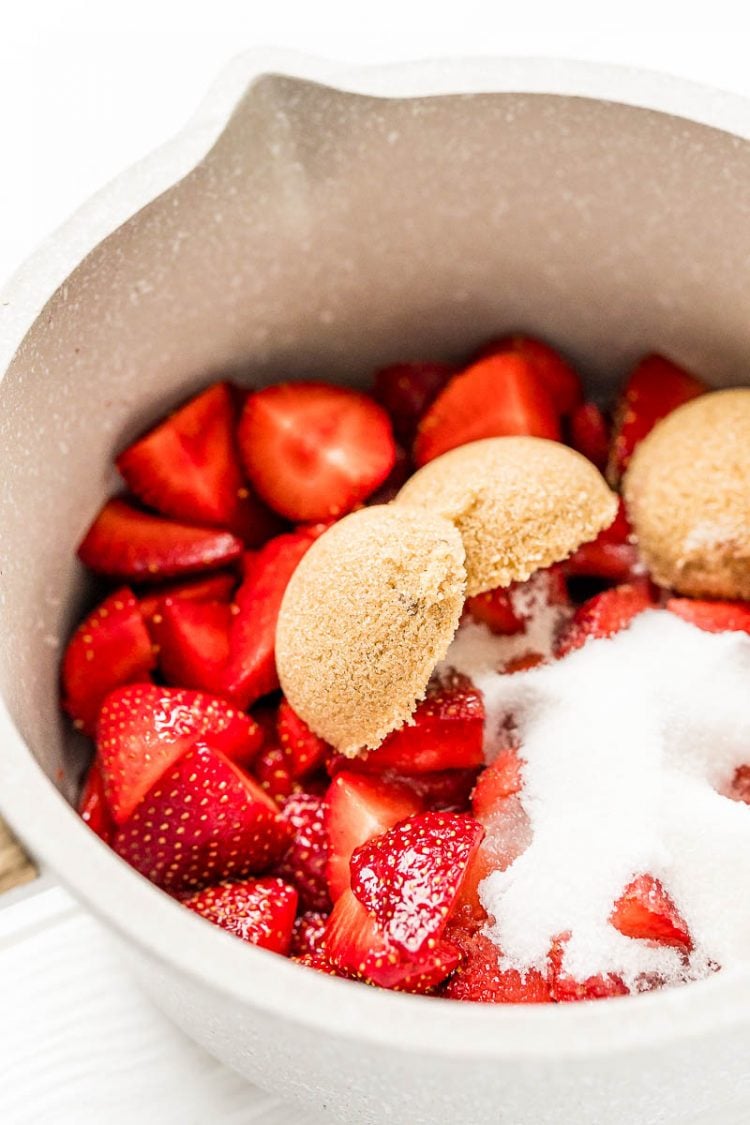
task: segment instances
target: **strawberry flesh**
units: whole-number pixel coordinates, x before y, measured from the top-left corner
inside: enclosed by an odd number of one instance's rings
[[[613,926],[626,937],[651,941],[675,947],[687,953],[691,951],[693,944],[687,925],[661,883],[650,875],[640,875],[629,884],[616,903],[610,919]]]
[[[326,820],[326,806],[324,798],[304,792],[291,794],[284,803],[281,813],[282,820],[290,827],[292,835],[290,846],[277,868],[276,873],[297,887],[302,909],[326,912],[331,908],[326,872],[330,849]]]
[[[584,402],[577,406],[571,414],[569,424],[571,446],[584,456],[603,472],[606,467],[609,453],[610,437],[608,424],[600,408],[594,402]]]
[[[410,446],[415,436],[417,425],[421,417],[450,379],[455,369],[449,365],[437,362],[408,362],[389,366],[378,371],[374,374],[373,396],[389,414],[396,437],[402,442]]]
[[[293,709],[286,699],[282,699],[278,709],[277,722],[278,743],[288,756],[291,772],[294,779],[301,779],[323,765],[330,750],[329,744],[315,734]]]
[[[569,1002],[593,999],[601,999],[629,994],[629,990],[621,978],[615,974],[606,974],[588,977],[582,981],[576,980],[563,967],[565,942],[570,939],[568,934],[563,934],[554,939],[548,960],[550,985],[552,999],[557,1002]]]
[[[177,598],[163,600],[160,611],[152,619],[151,632],[158,649],[159,666],[164,679],[168,684],[220,694],[223,690],[225,669],[229,655],[229,632],[233,613],[228,602],[199,601]]]
[[[182,899],[182,904],[209,921],[245,941],[286,956],[290,950],[298,900],[297,891],[279,878],[267,877],[236,882],[224,882],[204,888]]]
[[[628,627],[636,616],[654,605],[654,598],[647,583],[631,582],[604,591],[580,605],[558,639],[555,652],[559,658],[581,647],[591,638],[607,638]]]
[[[479,359],[511,352],[521,356],[529,362],[538,378],[545,388],[560,414],[570,414],[581,400],[583,392],[581,380],[573,368],[557,351],[547,344],[533,337],[517,334],[486,342],[475,357]]]
[[[282,805],[291,794],[298,790],[299,786],[292,775],[290,757],[280,746],[273,744],[268,744],[263,747],[252,765],[252,772],[264,790],[277,804]]]
[[[80,816],[89,827],[106,843],[110,843],[115,830],[115,826],[106,799],[101,771],[98,762],[94,760],[88,770],[80,793],[77,808]]]
[[[708,600],[674,597],[667,600],[666,608],[686,621],[705,631],[716,633],[731,631],[739,631],[750,633],[750,602],[737,600]]]
[[[449,925],[447,932],[449,940],[458,947],[462,955],[460,964],[441,991],[441,995],[454,1000],[488,1003],[542,1003],[551,1001],[550,987],[545,975],[533,969],[523,974],[517,970],[500,968],[500,952],[492,941],[481,933]]]
[[[162,603],[168,599],[191,600],[199,602],[212,601],[230,603],[237,578],[230,572],[220,572],[195,579],[168,583],[150,588],[148,592],[139,594],[140,611],[149,627],[153,617],[159,613]]]
[[[290,955],[300,957],[308,955],[322,955],[323,938],[326,930],[329,915],[319,911],[306,911],[297,917],[294,923],[291,940]]]

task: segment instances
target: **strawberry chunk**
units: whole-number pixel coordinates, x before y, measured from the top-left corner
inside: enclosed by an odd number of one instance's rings
[[[511,747],[501,751],[492,764],[480,774],[472,796],[472,813],[483,824],[496,812],[499,806],[509,798],[521,792],[523,784],[522,772],[523,762],[516,748]]]
[[[581,380],[570,364],[551,346],[533,337],[517,334],[490,341],[483,346],[476,358],[479,359],[511,352],[520,355],[530,363],[535,373],[545,388],[560,414],[570,414],[581,400],[583,392]]]
[[[107,800],[116,823],[121,824],[128,818],[150,789],[196,741],[201,740],[230,757],[247,758],[262,745],[262,732],[255,722],[223,700],[203,693],[147,684],[136,684],[115,690],[106,697],[100,712],[97,739],[97,753],[101,768]]]
[[[379,775],[384,782],[410,789],[425,810],[457,812],[469,811],[470,797],[477,778],[479,767],[468,769],[455,769],[415,774],[407,774],[389,770]]]
[[[229,603],[168,598],[163,601],[160,612],[152,618],[151,632],[158,649],[159,665],[165,681],[169,684],[220,694],[223,689],[225,670],[229,654],[229,634],[232,612]]]
[[[667,600],[666,606],[668,610],[702,630],[715,633],[730,631],[739,631],[750,633],[750,602],[737,600],[708,600],[674,597]]]
[[[259,551],[245,556],[244,579],[236,597],[236,612],[230,629],[229,642],[229,656],[224,685],[225,693],[244,709],[256,700],[279,687],[275,663],[275,638],[278,616],[285,589],[296,567],[313,542],[326,529],[326,525],[320,524],[274,538]]]
[[[286,699],[282,699],[278,709],[277,720],[277,732],[279,745],[287,754],[293,779],[302,778],[323,765],[330,750],[329,744],[314,734],[304,721],[296,713]]]
[[[109,596],[78,626],[65,651],[62,664],[62,705],[80,729],[93,736],[102,701],[111,690],[123,684],[147,680],[156,663],[151,641],[133,593],[127,588],[122,588]]]
[[[249,490],[242,476],[235,441],[235,410],[231,388],[223,381],[204,390],[119,455],[115,461],[129,488],[143,503],[164,515],[180,520],[230,529],[252,546],[258,546],[278,531],[278,521]]]
[[[557,1002],[571,1002],[592,999],[601,999],[628,994],[629,990],[621,978],[615,974],[607,974],[589,977],[582,981],[575,980],[564,968],[564,946],[570,935],[564,934],[554,940],[548,959],[550,974],[550,986],[552,999]]]
[[[353,852],[373,837],[380,835],[404,819],[422,810],[421,802],[411,790],[383,779],[350,772],[339,772],[333,780],[326,795],[326,826],[331,846],[327,866],[327,879],[331,899],[335,902],[350,885],[350,863]]]
[[[500,635],[515,635],[525,632],[535,617],[551,606],[569,606],[569,597],[563,567],[554,565],[548,568],[537,571],[525,582],[516,582],[505,588],[496,588],[466,599],[465,609],[474,620],[484,623],[494,632]]]
[[[397,439],[410,446],[414,438],[419,420],[450,379],[455,369],[447,364],[436,362],[408,362],[389,366],[378,371],[374,374],[373,397],[388,411]]]
[[[559,441],[560,433],[558,413],[549,394],[529,361],[520,355],[508,352],[483,359],[453,377],[420,421],[414,447],[414,459],[417,466],[421,466],[453,448],[484,438],[513,435],[531,435]]]
[[[498,587],[467,598],[465,604],[465,610],[473,619],[486,625],[494,633],[500,635],[515,635],[525,631],[525,621],[514,608],[511,587],[502,588]]]
[[[563,566],[568,576],[598,578],[623,583],[638,575],[639,559],[637,548],[632,540],[633,535],[623,500],[620,498],[617,514],[612,524],[601,531],[594,540],[582,544]]]
[[[594,402],[585,402],[575,407],[570,417],[570,442],[573,448],[589,459],[601,472],[606,468],[610,445],[610,437],[608,424],[600,408]]]
[[[325,819],[326,807],[324,799],[309,793],[297,793],[289,796],[283,806],[281,814],[283,820],[290,826],[293,836],[288,850],[277,868],[277,874],[295,885],[299,893],[300,903],[303,909],[327,912],[331,907],[326,872],[330,849]]]
[[[222,602],[230,602],[237,578],[230,572],[220,572],[195,579],[174,582],[152,587],[147,593],[139,595],[139,601],[141,612],[148,626],[155,615],[159,613],[162,603],[168,599],[191,600],[199,602],[211,601]]]
[[[266,793],[279,805],[283,805],[287,798],[300,787],[292,775],[289,755],[280,747],[274,744],[266,744],[253,762],[252,772]]]
[[[396,454],[392,428],[387,413],[369,397],[347,388],[316,382],[280,383],[248,396],[239,427],[240,450],[248,477],[260,496],[277,512],[294,521],[315,521],[337,518],[351,510],[384,482],[394,466]]]
[[[413,956],[422,953],[441,937],[448,917],[459,893],[466,871],[478,848],[484,833],[481,825],[471,817],[447,813],[425,812],[411,817],[364,844],[354,852],[351,862],[351,885],[355,896],[373,916],[389,944]]]
[[[298,898],[296,890],[278,878],[267,877],[236,882],[224,882],[204,888],[182,899],[182,904],[214,924],[245,941],[284,955],[290,951]]]
[[[628,627],[636,616],[654,605],[654,599],[648,583],[631,582],[606,590],[583,603],[577,608],[571,620],[561,634],[556,645],[556,654],[559,658],[581,647],[591,638],[607,638]]]
[[[297,917],[294,923],[291,942],[290,955],[298,957],[310,956],[322,956],[323,939],[327,926],[329,915],[319,911],[307,911]]]
[[[617,901],[610,918],[612,925],[626,937],[652,941],[665,945],[677,947],[687,953],[691,951],[693,944],[687,925],[660,881],[649,875],[641,875],[631,882]]]
[[[106,503],[90,527],[78,549],[78,557],[90,569],[110,577],[131,580],[150,581],[198,572],[223,566],[240,557],[243,543],[227,531],[179,523],[144,512],[122,499],[113,499]]]
[[[115,825],[106,801],[103,782],[98,762],[94,760],[88,770],[81,790],[77,806],[80,816],[97,835],[107,843],[110,843],[115,830]]]
[[[681,405],[708,390],[705,383],[665,357],[654,354],[645,357],[635,368],[621,393],[615,412],[615,423],[606,476],[615,486],[627,467],[638,443],[643,440],[658,422]]]
[[[462,955],[461,962],[442,990],[441,995],[454,1000],[488,1003],[542,1003],[551,1001],[550,987],[545,975],[533,969],[524,974],[516,970],[500,968],[500,952],[492,941],[484,934],[449,925],[448,932],[449,938],[459,949]]]
[[[217,882],[262,872],[279,859],[289,844],[289,828],[279,815],[275,805],[255,782],[220,753],[201,743],[195,743],[151,788],[133,813],[116,834],[113,845],[118,854],[142,874],[164,889],[176,893],[199,888]]]

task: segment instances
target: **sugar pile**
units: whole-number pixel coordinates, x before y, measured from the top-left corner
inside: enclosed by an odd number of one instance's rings
[[[443,663],[468,675],[485,698],[485,752],[489,762],[505,742],[510,719],[517,732],[524,762],[522,799],[533,833],[529,848],[505,870],[492,872],[479,887],[483,904],[494,922],[488,932],[509,968],[543,967],[554,936],[570,931],[563,967],[577,978],[616,971],[634,988],[643,975],[656,974],[669,983],[707,975],[712,963],[727,967],[750,956],[750,807],[723,797],[738,766],[750,762],[750,637],[742,633],[707,634],[664,610],[651,610],[637,617],[629,629],[607,640],[594,640],[561,661],[509,676],[497,673],[507,659],[508,641],[525,639],[494,636],[485,626],[467,622],[459,631]],[[689,926],[695,947],[688,962],[675,950],[624,937],[608,921],[613,904],[633,877],[648,873],[660,880]]]

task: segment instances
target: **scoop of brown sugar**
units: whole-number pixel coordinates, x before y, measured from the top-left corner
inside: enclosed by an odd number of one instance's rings
[[[662,420],[637,448],[624,480],[624,494],[643,558],[657,584],[694,596],[750,599],[750,388],[715,391],[686,403]]]
[[[592,539],[614,519],[618,502],[599,472],[588,460],[561,443],[533,437],[504,437],[481,440],[456,448],[424,466],[402,488],[395,501],[399,505],[420,505],[450,520],[459,531],[466,551],[467,592],[469,596],[528,578],[534,571],[566,558],[583,543]]]

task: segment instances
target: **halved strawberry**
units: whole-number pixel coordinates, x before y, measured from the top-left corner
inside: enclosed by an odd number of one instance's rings
[[[639,563],[638,551],[632,539],[632,529],[628,519],[623,500],[620,499],[617,514],[612,524],[606,528],[592,541],[582,544],[564,565],[566,573],[571,576],[600,578],[618,582],[625,582],[637,574]]]
[[[326,872],[330,849],[328,833],[326,827],[326,806],[324,798],[303,792],[290,795],[285,802],[281,811],[281,817],[289,826],[293,834],[289,848],[276,869],[276,873],[297,887],[302,908],[308,910],[329,911],[331,907]]]
[[[150,588],[146,593],[139,595],[139,605],[148,627],[154,615],[158,614],[162,602],[168,599],[192,600],[198,602],[209,601],[230,602],[237,579],[232,572],[219,572],[194,579],[168,583]]]
[[[654,598],[647,582],[631,582],[603,591],[580,605],[558,639],[555,652],[559,658],[581,647],[589,638],[607,638],[628,627],[637,615],[654,606]]]
[[[290,955],[298,957],[309,955],[322,955],[322,946],[329,915],[319,911],[306,911],[297,917],[293,927],[290,951]]]
[[[266,793],[279,805],[283,805],[287,798],[301,787],[292,776],[290,759],[287,753],[275,744],[266,743],[252,763],[252,772]]]
[[[483,359],[453,377],[420,421],[414,446],[414,458],[417,465],[421,466],[453,448],[484,438],[513,435],[530,435],[556,440],[560,438],[559,417],[551,397],[528,360],[517,354],[507,352]]]
[[[90,569],[111,577],[144,581],[157,581],[165,578],[199,572],[223,566],[240,557],[243,545],[238,538],[226,531],[179,523],[144,512],[124,500],[115,498],[106,503],[90,527],[78,549],[78,557]]]
[[[182,899],[182,904],[214,924],[245,941],[284,955],[289,954],[296,913],[298,896],[295,888],[277,878],[267,877],[236,882],[227,881],[204,888]]]
[[[66,648],[62,663],[62,705],[78,727],[90,735],[94,735],[101,703],[108,692],[123,684],[147,680],[156,663],[150,636],[146,628],[137,602],[131,590],[125,587],[110,595],[86,617],[76,630]]]
[[[550,987],[545,975],[533,969],[524,974],[512,969],[501,969],[499,961],[499,950],[489,938],[482,933],[449,925],[447,932],[448,938],[461,952],[461,962],[442,990],[441,995],[454,1000],[488,1003],[543,1003],[551,1001]]]
[[[750,602],[737,600],[708,600],[674,597],[668,599],[666,603],[667,609],[702,630],[715,633],[730,631],[739,631],[750,633]]]
[[[279,531],[278,521],[249,490],[242,476],[235,441],[235,410],[231,389],[227,383],[220,381],[190,400],[118,456],[116,463],[130,490],[144,503],[164,515],[180,520],[225,528],[240,536],[250,546],[258,546]]]
[[[665,357],[653,354],[642,359],[631,374],[622,391],[615,412],[615,423],[606,476],[615,486],[628,465],[637,444],[646,437],[656,424],[679,406],[709,389],[705,383]]]
[[[275,663],[275,637],[278,614],[287,584],[298,564],[315,539],[326,530],[326,524],[318,524],[276,537],[256,553],[246,553],[244,564],[244,579],[236,595],[236,613],[230,629],[230,651],[224,687],[225,693],[244,709],[256,700],[279,687]]]
[[[275,805],[255,782],[220,753],[199,742],[190,749],[159,778],[114,837],[113,846],[120,856],[153,882],[166,890],[177,893],[225,880],[263,872],[279,859],[289,843],[289,827],[281,818]]]
[[[574,979],[563,967],[565,942],[569,939],[569,934],[563,934],[554,939],[548,960],[550,975],[550,986],[552,999],[557,1002],[569,1002],[592,999],[600,999],[629,994],[629,990],[621,978],[615,974],[606,974],[587,978],[582,981]]]
[[[483,827],[471,817],[459,814],[424,812],[400,822],[385,833],[370,840],[355,851],[351,860],[351,886],[355,896],[373,915],[389,944],[413,956],[425,952],[440,937],[460,890],[463,879],[484,835]]]
[[[421,811],[423,805],[413,792],[403,786],[377,778],[351,772],[340,772],[334,778],[326,795],[326,825],[330,842],[330,851],[327,866],[328,885],[331,899],[335,902],[350,885],[350,863],[353,852],[372,837],[380,835],[402,820]]]
[[[106,697],[100,712],[97,737],[97,752],[102,772],[107,800],[116,823],[123,824],[149,790],[197,740],[201,740],[230,757],[246,758],[262,745],[262,733],[256,723],[224,700],[199,692],[146,684],[136,684],[115,690]]]
[[[570,417],[570,443],[572,447],[586,457],[603,472],[606,467],[609,453],[610,441],[609,427],[603,413],[595,403],[588,401],[580,404],[573,411]]]
[[[329,744],[315,734],[293,709],[286,699],[282,699],[277,712],[277,729],[278,743],[288,756],[292,776],[296,779],[302,778],[323,764],[330,749]]]
[[[424,701],[419,704],[413,716],[413,722],[390,734],[377,749],[358,759],[356,769],[378,773],[389,770],[412,774],[477,767],[483,763],[484,706],[481,696],[466,679],[456,678],[454,682],[433,686]]]
[[[158,649],[159,666],[166,682],[178,686],[220,694],[223,688],[226,665],[229,654],[229,634],[232,612],[229,602],[203,601],[167,598],[162,603],[160,611],[152,619],[151,632]]]
[[[629,884],[615,904],[610,920],[611,924],[626,937],[651,941],[676,947],[687,953],[691,951],[693,944],[687,925],[660,881],[647,874],[639,876]]]
[[[385,481],[395,462],[395,445],[390,421],[385,411],[369,397],[350,389],[319,382],[280,383],[248,396],[238,430],[241,454],[249,479],[259,494],[274,510],[294,521],[313,521],[337,518],[352,509]]]
[[[415,361],[392,365],[378,370],[373,379],[373,396],[388,412],[397,438],[408,445],[412,443],[419,420],[440,391],[444,388],[456,369],[441,362]]]
[[[570,414],[580,401],[583,393],[581,380],[570,364],[551,346],[536,338],[519,334],[488,341],[479,351],[476,358],[480,359],[509,352],[517,354],[529,361],[535,373],[549,394],[559,414]]]
[[[79,797],[77,808],[81,817],[96,834],[107,843],[110,843],[115,827],[105,796],[102,776],[98,762],[94,759],[88,770]]]

